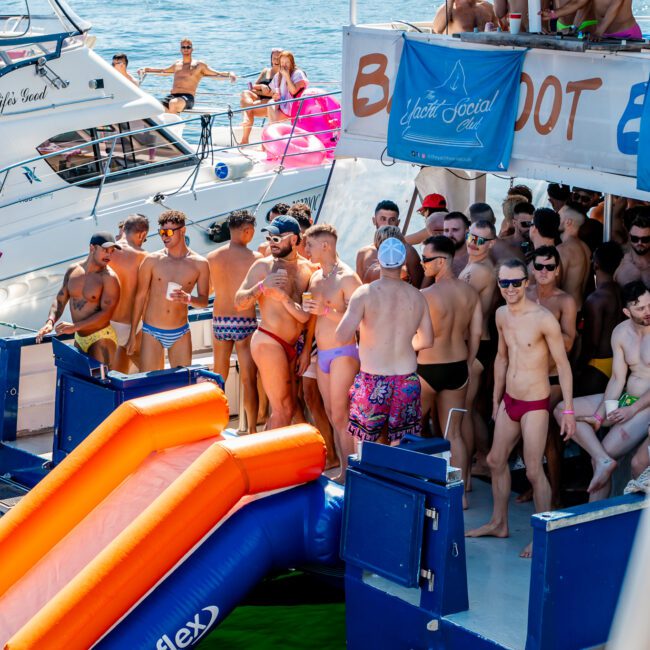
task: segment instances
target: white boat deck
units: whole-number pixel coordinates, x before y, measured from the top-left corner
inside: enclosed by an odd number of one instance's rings
[[[510,537],[506,539],[489,538],[465,538],[469,597],[469,610],[446,617],[451,621],[512,650],[523,650],[526,641],[531,560],[519,558],[519,553],[533,539],[530,518],[534,511],[533,503],[516,504],[514,492],[510,500],[509,522],[510,526]],[[492,507],[492,497],[490,484],[473,478],[473,490],[469,495],[470,507],[464,514],[466,531],[488,522]]]

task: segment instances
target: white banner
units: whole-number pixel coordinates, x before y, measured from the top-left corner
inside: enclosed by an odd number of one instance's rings
[[[566,182],[629,196],[648,198],[648,194],[635,190],[638,137],[645,86],[650,73],[650,56],[642,53],[571,52],[531,49],[525,57],[509,175]],[[344,28],[343,51],[343,133],[336,155],[378,158],[385,155],[386,137],[391,100],[403,42],[403,33],[392,30],[362,27]],[[407,37],[438,44],[471,49],[489,49],[489,46],[467,44],[450,37],[410,32]]]

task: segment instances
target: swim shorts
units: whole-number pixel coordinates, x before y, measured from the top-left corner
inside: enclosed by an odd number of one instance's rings
[[[377,441],[387,421],[389,442],[400,440],[406,434],[421,435],[421,415],[420,384],[418,376],[415,372],[407,375],[375,375],[361,371],[357,374],[349,392],[350,402],[350,416],[347,432],[360,440]]]
[[[184,110],[189,110],[193,108],[195,100],[194,96],[188,93],[171,93],[161,100],[161,103],[167,108],[169,108],[169,105],[172,99],[179,98],[184,99],[186,103]]]

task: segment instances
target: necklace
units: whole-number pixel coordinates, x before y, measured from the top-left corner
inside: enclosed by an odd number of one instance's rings
[[[338,268],[338,259],[337,261],[332,268],[327,274],[323,273],[323,279],[326,280],[336,272]]]

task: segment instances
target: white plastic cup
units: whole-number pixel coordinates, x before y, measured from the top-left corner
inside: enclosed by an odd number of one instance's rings
[[[182,285],[178,283],[174,282],[168,282],[166,293],[166,298],[171,301],[172,300],[171,293],[177,290],[182,288]]]
[[[619,404],[618,400],[605,400],[605,407],[606,415],[609,416],[611,412],[612,412],[618,408],[619,408]]]
[[[510,33],[516,35],[520,33],[521,27],[521,13],[512,13],[509,15]]]
[[[542,18],[540,14],[541,8],[541,0],[528,0],[528,33],[542,33]]]

